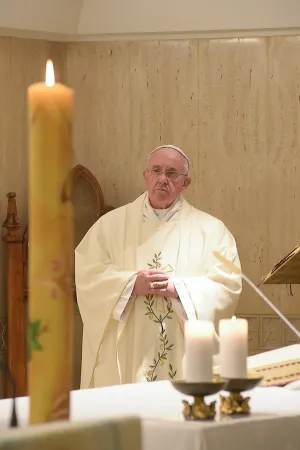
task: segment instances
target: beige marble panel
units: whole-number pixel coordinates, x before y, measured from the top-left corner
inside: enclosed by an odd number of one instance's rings
[[[98,43],[94,44],[68,44],[68,61],[67,66],[68,82],[73,86],[77,93],[77,106],[75,122],[75,144],[77,161],[86,166],[94,173],[100,183],[103,190],[106,202],[114,206],[120,206],[127,202],[130,176],[129,154],[130,148],[130,110],[129,87],[129,44],[117,43]]]
[[[103,189],[107,194],[105,198],[108,203],[114,206],[121,206],[129,201],[128,194],[130,175],[130,167],[128,157],[130,150],[130,109],[129,86],[129,44],[124,43],[105,43],[96,46],[97,68],[97,100],[99,108],[98,137],[98,154],[105,155],[104,180]]]
[[[64,44],[50,44],[44,41],[0,37],[0,96],[1,100],[0,111],[0,186],[1,224],[5,218],[7,205],[6,198],[7,191],[15,191],[17,195],[17,201],[20,220],[24,225],[27,221],[28,173],[27,167],[28,163],[27,126],[27,88],[31,83],[44,80],[47,59],[52,57],[59,80],[63,80],[64,72]],[[3,266],[4,246],[0,241],[1,256],[2,260],[1,276],[5,278],[5,266]],[[2,292],[1,299],[4,294],[5,281],[2,280],[1,285]],[[1,302],[0,314],[2,309],[5,314],[5,302]]]
[[[283,330],[283,340],[282,344],[285,346],[290,345],[292,345],[296,343],[299,343],[299,340],[295,333],[288,328],[285,323],[282,324]],[[300,318],[298,317],[289,317],[289,319],[296,329],[300,331]]]
[[[67,85],[67,59],[66,44],[58,42],[48,42],[49,46],[47,50],[48,58],[52,59],[54,65],[56,81]]]
[[[296,335],[292,332],[280,318],[275,315],[264,315],[259,313],[256,315],[236,315],[240,318],[245,318],[248,322],[248,344],[249,354],[257,353],[288,345],[292,345],[299,342],[299,340]],[[300,331],[300,316],[287,315],[287,317],[292,324]]]
[[[75,104],[73,132],[74,158],[74,165],[82,164],[92,170],[93,163],[93,153],[96,153],[96,148],[93,147],[93,143],[96,143],[95,134],[93,129],[95,118],[95,114],[89,114],[93,105],[96,82],[96,70],[90,71],[90,67],[92,66],[95,59],[95,45],[91,43],[77,43],[79,44],[68,43],[66,46],[66,58],[67,56],[66,69],[67,83],[75,92]],[[95,165],[93,168],[95,170]]]
[[[79,44],[67,44],[67,84],[74,89],[75,93],[74,130],[74,143],[75,159],[74,164],[81,164],[87,167],[97,176],[102,185],[103,176],[101,158],[103,159],[100,149],[100,145],[97,134],[97,121],[99,115],[97,109],[96,97],[98,90],[96,63],[96,44],[88,43],[81,43]]]
[[[46,61],[50,58],[53,60],[57,80],[64,81],[64,58],[63,51],[64,45],[60,44],[51,44],[45,41],[35,40],[11,39],[10,48],[11,93],[9,107],[10,113],[9,118],[8,130],[10,137],[9,150],[5,155],[5,164],[8,176],[5,179],[5,191],[16,191],[20,217],[23,223],[27,220],[27,206],[28,172],[27,168],[28,160],[28,147],[27,142],[28,138],[27,115],[27,87],[33,83],[45,80]]]
[[[130,165],[130,200],[134,199],[144,191],[144,187],[142,173],[145,166],[145,161],[147,156],[151,150],[160,145],[160,110],[159,87],[159,55],[158,51],[159,43],[156,41],[148,42],[133,42],[130,46],[130,147],[129,151]]]
[[[300,243],[299,213],[300,172],[300,37],[275,37],[270,39],[269,62],[269,103],[267,112],[269,120],[268,132],[269,150],[269,202],[270,206],[268,211],[270,250],[270,269],[293,248]],[[273,301],[285,312],[291,314],[300,314],[300,286],[293,286],[293,296],[289,296],[285,286],[274,286],[265,290],[271,293]]]
[[[159,100],[161,112],[160,137],[161,144],[172,144],[181,147],[186,153],[190,160],[192,183],[188,188],[185,194],[186,199],[195,206],[198,206],[198,45],[198,41],[183,40],[181,41],[161,41],[159,47]]]
[[[260,322],[261,330],[260,334],[261,338],[260,343],[260,348],[263,350],[269,350],[283,346],[282,345],[282,324],[281,319],[275,316],[262,316]]]
[[[268,265],[268,220],[267,205],[268,187],[265,174],[268,163],[266,124],[265,116],[268,88],[267,81],[267,48],[265,39],[232,39],[228,40],[204,40],[199,42],[199,191],[200,207],[223,220],[236,238],[243,268],[254,281],[258,281]],[[238,309],[238,313],[251,314],[265,310],[260,301],[245,285],[244,290]]]
[[[248,323],[248,344],[249,352],[259,348],[260,345],[259,340],[259,329],[260,323],[259,316],[249,316],[239,315],[239,317],[246,319]]]

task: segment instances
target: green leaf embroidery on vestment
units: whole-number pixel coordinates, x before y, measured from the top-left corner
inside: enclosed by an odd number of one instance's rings
[[[160,325],[159,340],[161,342],[160,346],[160,350],[158,353],[158,357],[154,359],[147,372],[146,379],[147,382],[151,382],[156,381],[158,376],[157,371],[158,367],[164,365],[168,358],[168,354],[173,348],[174,344],[169,344],[164,323],[165,319],[171,320],[173,312],[172,305],[171,301],[166,297],[164,297],[164,301],[166,304],[167,311],[165,315],[157,314],[153,307],[154,303],[153,294],[149,295],[146,295],[146,299],[144,302],[146,306],[147,311],[145,313],[151,321]],[[152,262],[147,264],[150,269],[161,269],[161,264],[160,262],[162,258],[161,252],[155,253]],[[169,370],[168,374],[171,380],[176,376],[177,370],[173,370],[172,366],[173,365],[169,364]],[[171,272],[173,270],[170,265],[166,265],[166,272]]]

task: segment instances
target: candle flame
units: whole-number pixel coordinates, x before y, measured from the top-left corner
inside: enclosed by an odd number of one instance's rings
[[[48,60],[46,66],[46,84],[49,88],[50,87],[54,86],[55,82],[55,77],[54,73],[53,62],[50,60]]]

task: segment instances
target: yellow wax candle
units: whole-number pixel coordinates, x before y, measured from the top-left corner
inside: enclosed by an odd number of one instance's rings
[[[29,127],[29,306],[28,343],[29,373],[30,424],[69,419],[69,397],[72,380],[73,297],[72,290],[73,264],[73,212],[71,200],[71,181],[70,176],[73,160],[71,136],[72,128],[73,91],[61,84],[55,84],[52,61],[47,61],[46,83],[38,83],[28,87]]]

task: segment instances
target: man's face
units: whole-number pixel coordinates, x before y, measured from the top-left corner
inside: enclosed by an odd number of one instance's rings
[[[147,167],[143,174],[144,176],[144,183],[148,193],[150,202],[153,208],[158,209],[164,209],[169,207],[175,200],[178,195],[189,185],[191,180],[189,176],[183,176],[186,172],[184,165],[184,157],[178,152],[169,148],[163,148],[156,151],[150,156]]]

